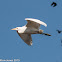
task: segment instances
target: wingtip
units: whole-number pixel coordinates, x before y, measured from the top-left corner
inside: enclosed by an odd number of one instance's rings
[[[32,44],[32,40],[29,45],[30,46],[32,46],[33,42]]]
[[[47,26],[47,24],[43,22],[43,24],[46,28]]]
[[[45,27],[47,27],[47,24],[45,24]]]
[[[25,20],[27,19],[26,17]]]
[[[30,18],[25,18],[25,20],[28,20]]]
[[[34,19],[32,18],[25,18],[25,20]]]

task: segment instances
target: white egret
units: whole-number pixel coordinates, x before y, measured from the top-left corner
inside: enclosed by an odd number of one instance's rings
[[[25,21],[26,19],[28,23],[24,26],[20,27],[17,27],[10,30],[16,30],[18,34],[22,39],[22,41],[23,39],[25,43],[31,46],[32,45],[32,41],[31,34],[42,34],[46,35],[51,36],[50,34],[43,33],[43,30],[39,29],[40,27],[40,25],[44,25],[46,28],[47,24],[37,19],[29,18],[25,18]]]

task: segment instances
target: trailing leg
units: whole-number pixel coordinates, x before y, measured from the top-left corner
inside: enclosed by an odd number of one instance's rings
[[[43,35],[52,36],[50,34],[46,33],[42,33]]]
[[[39,30],[39,34],[48,35],[46,36],[51,36],[51,35],[47,33],[43,33],[43,30]]]

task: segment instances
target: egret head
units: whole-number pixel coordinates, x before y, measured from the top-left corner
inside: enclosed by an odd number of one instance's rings
[[[21,27],[17,27],[10,30],[16,30],[17,31],[21,29]]]

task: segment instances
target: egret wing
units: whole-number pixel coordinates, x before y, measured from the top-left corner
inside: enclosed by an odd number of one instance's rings
[[[25,43],[31,46],[32,45],[32,41],[31,34],[22,34],[18,33],[18,34],[22,39],[22,41],[23,39]]]
[[[47,25],[47,24],[37,19],[30,18],[26,18],[24,19],[28,21],[26,22],[28,22],[26,26],[29,27],[30,27],[34,28],[39,29],[40,25],[48,26]]]

